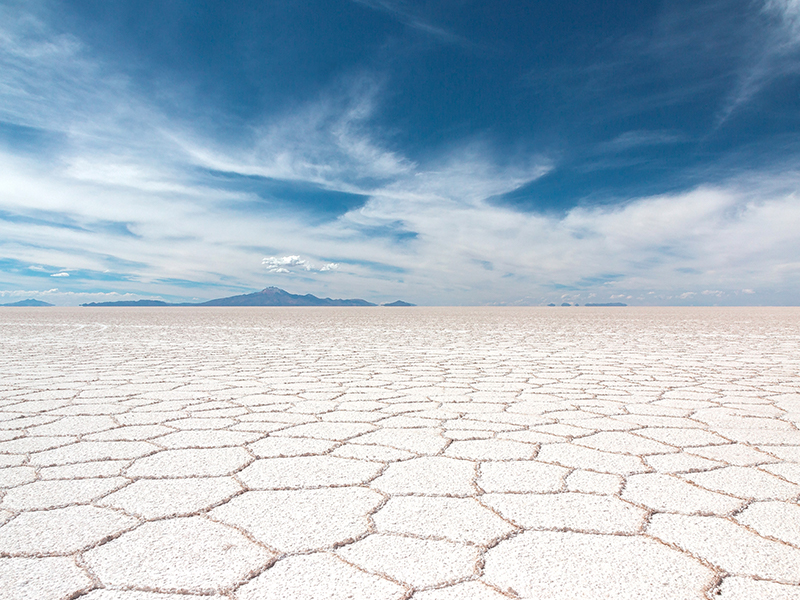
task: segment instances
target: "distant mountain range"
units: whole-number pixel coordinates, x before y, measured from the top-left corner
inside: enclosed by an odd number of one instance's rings
[[[585,306],[588,307],[626,307],[628,304],[617,302],[611,303],[586,303]],[[569,307],[573,305],[566,302],[561,304],[562,307]],[[551,303],[546,306],[551,307],[555,307],[557,304]],[[579,304],[575,304],[574,306],[579,306]]]
[[[85,303],[80,306],[99,307],[144,307],[167,306],[194,306],[198,307],[207,306],[324,306],[338,307],[349,306],[354,307],[377,306],[363,299],[342,299],[320,298],[310,294],[302,295],[292,294],[276,287],[268,287],[258,292],[216,299],[200,303],[169,303],[157,300],[149,300]],[[415,306],[399,300],[382,306]]]
[[[27,299],[17,302],[4,304],[0,304],[0,307],[47,307],[54,306],[53,304],[41,301],[34,299]]]
[[[99,307],[155,307],[178,306],[193,306],[193,304],[177,304],[156,300],[139,300],[135,301],[125,301],[90,303],[81,304],[80,306]]]
[[[626,307],[627,304],[619,302],[613,302],[611,303],[586,303],[585,306],[588,307]]]

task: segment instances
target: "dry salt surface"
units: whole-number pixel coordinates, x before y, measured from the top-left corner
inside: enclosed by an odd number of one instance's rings
[[[557,309],[233,308],[193,309],[16,309],[0,311],[0,600],[22,600],[351,599],[477,600],[532,599],[800,600],[800,309]]]

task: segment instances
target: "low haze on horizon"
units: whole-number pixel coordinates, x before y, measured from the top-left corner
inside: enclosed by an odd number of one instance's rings
[[[800,0],[629,2],[490,3],[464,0],[350,0],[258,2],[9,0],[0,4],[0,305],[32,297],[58,305],[153,298],[174,302],[208,300],[276,286],[292,293],[385,302],[401,299],[421,305],[524,305],[622,302],[631,305],[799,305],[800,290]]]

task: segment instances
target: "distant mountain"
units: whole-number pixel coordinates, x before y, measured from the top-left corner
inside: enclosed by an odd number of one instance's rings
[[[292,294],[276,287],[268,287],[258,292],[216,299],[196,304],[186,303],[175,304],[156,300],[147,300],[89,303],[80,306],[99,307],[129,307],[140,306],[144,307],[165,306],[340,306],[376,306],[376,304],[360,299],[341,299],[319,298],[310,294],[302,295]]]
[[[163,301],[155,300],[139,300],[135,301],[127,301],[105,302],[96,302],[81,304],[81,306],[96,307],[143,307],[166,306],[179,306],[181,305],[171,304]]]
[[[53,304],[41,301],[34,299],[28,299],[16,302],[4,304],[0,304],[0,306],[5,307],[49,307],[54,306]]]
[[[617,302],[615,303],[586,303],[585,306],[588,307],[624,307],[628,305],[624,303]]]
[[[399,300],[397,300],[397,301],[389,303],[385,303],[380,306],[389,307],[413,307],[417,305]]]
[[[195,306],[377,306],[374,304],[361,299],[341,299],[319,298],[310,294],[302,295],[291,294],[277,287],[268,287],[258,292],[211,300]]]

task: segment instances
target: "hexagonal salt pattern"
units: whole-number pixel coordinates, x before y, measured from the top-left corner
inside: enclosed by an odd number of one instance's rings
[[[0,555],[20,556],[49,555],[69,555],[109,539],[137,525],[136,519],[111,510],[89,506],[76,506],[44,511],[23,512],[0,528]]]
[[[257,540],[282,552],[294,552],[325,548],[355,540],[369,532],[368,515],[385,501],[380,494],[367,488],[355,487],[342,487],[324,489],[298,490],[249,491],[210,512],[211,516],[216,520],[236,526],[247,531]]]
[[[800,600],[800,358],[800,309],[412,309],[124,310],[80,309],[3,311],[0,339],[15,351],[0,353],[0,600],[176,600],[189,597],[237,600],[269,598],[326,599],[468,600],[593,598]]]
[[[86,572],[77,566],[73,558],[0,558],[0,600],[60,600],[73,597],[82,591],[90,589],[94,584]]]
[[[255,489],[291,489],[314,488],[365,483],[375,477],[383,467],[379,463],[328,456],[307,456],[257,460],[240,474],[241,479],[248,488]]]
[[[86,552],[84,556],[87,565],[103,583],[113,586],[128,586],[184,592],[211,592],[230,588],[245,581],[263,569],[274,556],[272,552],[254,543],[238,531],[199,517],[188,517],[148,523],[110,542]]]
[[[402,496],[389,500],[374,517],[375,526],[379,532],[408,534],[424,537],[436,537],[458,542],[465,542],[485,546],[494,540],[501,538],[516,530],[515,526],[479,504],[474,498],[450,498]]]
[[[354,599],[365,600],[400,600],[406,596],[406,588],[383,577],[364,572],[329,554],[317,553],[286,558],[239,589],[236,596],[238,600],[260,600],[268,598],[291,598],[295,600],[315,600],[325,598],[336,600]]]
[[[732,574],[762,577],[784,583],[800,584],[800,549],[787,544],[767,539],[729,521],[718,517],[702,516],[693,517],[680,515],[658,514],[653,517],[647,529],[648,533],[656,538],[685,550]]]
[[[178,594],[154,592],[130,590],[108,589],[96,589],[85,595],[80,597],[83,600],[187,600],[186,594]],[[227,596],[214,594],[199,596],[205,600],[227,600]],[[189,599],[193,596],[188,596]]]
[[[476,581],[470,581],[440,588],[417,592],[411,597],[415,600],[504,600],[510,597],[506,594],[503,594],[482,582]]]
[[[339,556],[369,572],[383,575],[412,587],[423,588],[464,580],[475,574],[478,570],[479,549],[473,546],[442,540],[431,540],[412,537],[376,534],[342,548],[338,552]]]
[[[529,531],[511,540],[500,543],[486,554],[485,579],[500,589],[522,598],[593,600],[597,598],[669,600],[695,600],[703,597],[703,592],[713,580],[714,573],[693,558],[648,539],[629,536],[597,535],[567,532]]]
[[[242,491],[242,487],[233,477],[199,477],[180,479],[141,479],[121,490],[108,495],[96,502],[100,505],[113,507],[146,519],[154,519],[172,516],[187,516],[207,509],[228,499]]]
[[[756,580],[733,576],[724,579],[720,585],[711,592],[711,597],[723,600],[750,600],[754,599],[765,600],[800,600],[800,586],[780,584],[768,581]]]

